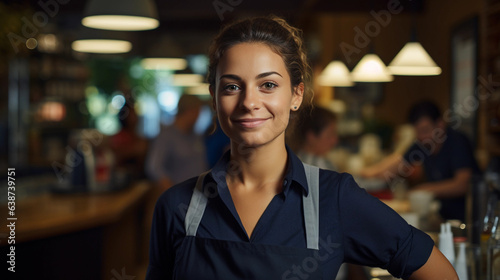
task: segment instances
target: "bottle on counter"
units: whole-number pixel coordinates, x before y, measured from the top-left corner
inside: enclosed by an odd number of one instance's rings
[[[497,215],[494,220],[494,224],[492,228],[492,232],[491,236],[488,241],[487,252],[487,280],[500,280],[500,237],[499,220],[499,216]]]
[[[497,210],[498,200],[496,195],[491,195],[488,200],[486,208],[486,213],[483,220],[483,224],[481,233],[480,237],[481,259],[481,271],[485,274],[487,271],[488,263],[487,258],[489,241],[491,237],[494,226],[494,222],[495,218],[498,214]]]
[[[453,239],[453,234],[451,230],[451,224],[447,222],[448,223],[442,223],[441,226],[441,230],[439,234],[439,249],[443,254],[450,262],[451,264],[455,264],[455,255]]]
[[[498,220],[500,217],[500,203],[498,203],[500,196],[500,187],[499,162],[498,158],[493,158],[490,162],[484,174],[484,181],[487,186],[488,198],[480,239],[480,243],[482,255],[481,266],[483,272],[486,272],[486,279],[497,279],[492,277],[494,260],[496,247],[499,243],[500,235],[498,228]]]
[[[469,266],[466,249],[467,245],[467,244],[464,239],[456,243],[456,244],[458,248],[458,252],[455,260],[454,267],[460,280],[469,280]]]

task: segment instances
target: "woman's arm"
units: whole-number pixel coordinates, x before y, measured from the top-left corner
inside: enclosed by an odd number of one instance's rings
[[[392,178],[392,176],[389,176],[390,173],[394,174],[398,174],[398,169],[404,160],[401,154],[394,153],[381,160],[380,162],[368,167],[364,168],[359,174],[363,177],[372,178],[374,177],[382,179]]]
[[[432,279],[441,280],[458,280],[458,276],[450,262],[446,258],[438,249],[434,246],[430,256],[425,264],[417,270],[410,276],[409,280],[428,280]]]

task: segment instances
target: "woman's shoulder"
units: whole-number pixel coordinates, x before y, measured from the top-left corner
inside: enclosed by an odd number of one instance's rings
[[[339,172],[331,170],[325,169],[320,168],[319,181],[320,189],[324,191],[322,193],[331,192],[338,194],[346,190],[360,188],[356,182],[351,174],[343,172]]]
[[[157,202],[157,206],[159,204],[164,205],[164,207],[171,207],[176,208],[178,205],[189,204],[192,194],[198,178],[198,176],[195,176],[173,186],[168,189],[161,194]]]
[[[326,182],[336,184],[344,184],[353,182],[355,183],[352,175],[348,173],[344,172],[339,172],[332,170],[319,168],[320,172],[319,174],[320,178],[320,183],[322,182]]]

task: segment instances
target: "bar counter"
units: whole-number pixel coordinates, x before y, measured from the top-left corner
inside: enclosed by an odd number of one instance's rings
[[[96,193],[62,194],[47,193],[19,200],[16,204],[16,236],[15,240],[16,264],[16,275],[22,279],[121,279],[129,279],[134,276],[139,278],[143,277],[148,250],[149,233],[153,206],[159,193],[146,181],[138,181],[119,191]],[[1,242],[0,251],[5,256],[10,245],[6,246],[6,242]]]
[[[114,223],[124,218],[125,214],[129,211],[137,207],[144,199],[150,188],[147,181],[136,183],[129,187],[120,191],[94,194],[89,193],[81,194],[45,194],[20,201],[16,205],[16,215],[18,218],[16,225],[16,242],[22,242],[50,237]]]

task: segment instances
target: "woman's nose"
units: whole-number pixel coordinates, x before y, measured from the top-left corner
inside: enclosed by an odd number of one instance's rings
[[[249,111],[257,109],[260,107],[260,96],[257,90],[255,89],[250,88],[246,88],[244,92],[241,96],[240,104],[242,108]]]

